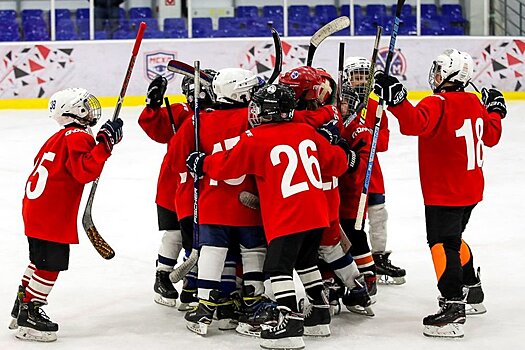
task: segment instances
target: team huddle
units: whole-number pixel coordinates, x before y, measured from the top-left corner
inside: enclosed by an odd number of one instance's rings
[[[344,308],[363,317],[374,316],[373,304],[380,301],[377,283],[404,284],[406,270],[392,265],[387,247],[385,188],[378,158],[374,156],[367,201],[368,235],[363,222],[357,221],[358,207],[373,142],[376,152],[388,151],[389,134],[387,115],[383,112],[377,140],[372,136],[379,104],[369,94],[368,84],[399,121],[401,134],[418,136],[420,178],[425,207],[427,238],[436,273],[440,295],[438,313],[423,318],[424,335],[438,337],[462,337],[466,315],[484,313],[483,293],[470,248],[462,238],[472,210],[483,197],[483,146],[494,147],[501,137],[501,121],[507,114],[504,97],[497,89],[482,90],[482,102],[474,93],[464,92],[473,75],[473,61],[469,54],[449,48],[436,58],[430,70],[429,83],[434,93],[412,106],[403,85],[394,77],[374,69],[365,57],[347,57],[341,86],[324,69],[302,66],[280,74],[278,84],[269,84],[250,71],[238,68],[202,71],[213,79],[200,85],[189,75],[182,80],[182,90],[188,102],[163,106],[168,81],[159,75],[148,87],[146,104],[138,123],[152,140],[167,145],[158,180],[156,199],[159,231],[163,231],[154,284],[155,302],[184,311],[188,330],[204,336],[213,322],[221,329],[259,338],[262,349],[300,349],[305,347],[303,336],[330,337],[330,321]],[[84,185],[98,177],[115,144],[122,139],[122,120],[106,121],[94,139],[90,129],[100,117],[100,106],[94,96],[82,89],[67,89],[52,96],[49,104],[51,115],[63,128],[46,142],[35,159],[35,167],[28,179],[23,205],[25,231],[29,242],[30,262],[23,276],[13,308],[11,326],[21,340],[54,341],[59,327],[41,309],[60,271],[68,269],[69,245],[78,243],[76,219]],[[298,301],[293,276],[294,269],[303,285],[307,297]],[[176,262],[184,248],[186,258],[198,251],[197,263]],[[59,218],[53,198],[69,198],[61,203]],[[172,284],[182,278],[184,283],[179,293]],[[180,267],[188,267],[188,272],[179,277]],[[56,209],[43,216],[52,202]],[[61,224],[48,223],[56,218]]]

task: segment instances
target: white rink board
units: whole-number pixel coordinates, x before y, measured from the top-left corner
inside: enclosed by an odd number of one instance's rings
[[[124,74],[130,58],[133,40],[117,41],[23,43],[0,43],[0,99],[49,97],[54,91],[73,86],[82,86],[97,96],[114,96],[120,90]],[[446,48],[452,47],[471,53],[476,63],[474,83],[483,86],[492,84],[503,91],[525,91],[525,38],[495,37],[398,37],[396,54],[393,61],[392,72],[401,79],[409,90],[428,90],[428,71],[434,58]],[[165,63],[174,58],[192,65],[194,60],[200,60],[203,68],[219,69],[229,67],[244,67],[267,77],[271,73],[274,51],[272,40],[268,38],[193,39],[144,40],[141,47],[127,92],[128,96],[142,96],[150,80],[157,74],[166,74],[171,81],[168,94],[180,94],[180,76],[175,77],[165,70]],[[371,56],[373,37],[332,37],[321,43],[314,60],[314,67],[323,67],[336,77],[338,43],[343,40],[346,44],[346,56]],[[306,56],[309,38],[283,38],[284,58],[283,71],[302,65]],[[389,36],[384,36],[381,45],[381,63],[388,52]]]

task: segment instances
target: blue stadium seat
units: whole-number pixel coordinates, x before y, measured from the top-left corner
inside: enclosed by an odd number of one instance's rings
[[[89,19],[89,9],[87,8],[78,8],[76,11],[76,18],[77,20],[82,19]]]
[[[165,18],[164,21],[164,31],[186,30],[186,22],[184,18]]]
[[[43,10],[39,9],[26,9],[21,12],[22,21],[25,21],[29,19],[39,18],[43,19]]]
[[[444,35],[458,35],[460,36],[465,35],[465,31],[463,26],[452,26],[448,25],[450,26],[445,26],[443,32]]]
[[[96,31],[95,34],[95,40],[104,40],[109,39],[109,35],[107,31]]]
[[[315,15],[319,22],[329,22],[334,19],[338,17],[337,10],[337,8],[333,5],[316,5],[315,8]]]
[[[130,19],[147,18],[151,18],[153,17],[151,8],[149,7],[133,7],[135,8],[130,8],[129,13],[129,15]]]
[[[444,16],[459,18],[463,18],[461,5],[457,4],[458,5],[450,4],[445,4],[441,6],[441,14]]]
[[[0,22],[11,22],[16,21],[16,11],[14,10],[0,10]]]
[[[198,38],[211,37],[213,34],[213,30],[212,19],[209,17],[197,17],[192,19],[192,36],[196,38]]]
[[[267,6],[263,6],[263,16],[272,18],[273,17],[283,17],[284,11],[283,6],[277,5],[265,5]]]
[[[405,17],[401,17],[398,30],[399,35],[417,35],[416,16],[407,16]],[[390,17],[385,21],[384,26],[384,35],[390,35],[393,27],[394,18]]]
[[[437,8],[435,4],[422,4],[421,7],[421,15],[422,17],[430,19],[438,17],[437,10]]]
[[[313,35],[318,28],[316,25],[310,22],[299,21],[289,20],[288,25],[288,35],[291,36],[309,36]]]
[[[46,29],[41,29],[43,30],[32,30],[24,31],[24,35],[25,41],[49,41],[50,39],[49,34]]]
[[[71,13],[69,9],[56,9],[55,12],[55,16],[57,20],[62,19],[71,19]]]
[[[56,40],[65,40],[63,41],[72,40],[77,40],[80,38],[79,37],[75,31],[61,30],[57,30],[56,35]]]
[[[249,17],[257,17],[259,16],[258,12],[258,8],[255,6],[238,6],[236,9],[236,17],[242,18]]]
[[[401,11],[401,16],[404,17],[411,16],[412,14],[412,6],[409,4],[404,4]],[[396,12],[397,6],[395,3],[392,7],[391,12],[392,16],[395,16]]]
[[[147,30],[145,31],[154,31],[159,30],[158,22],[157,19],[153,18],[134,18],[129,20],[129,27],[131,31],[136,31],[138,28],[141,22],[145,22],[147,25]]]
[[[152,39],[165,38],[164,32],[163,32],[158,29],[150,29],[148,26],[148,31],[147,29],[144,33],[144,38],[147,39]],[[133,33],[133,38],[137,37],[136,36],[136,34],[134,31]]]
[[[188,32],[186,29],[182,29],[166,30],[165,28],[164,33],[164,38],[187,38],[188,36]]]
[[[422,18],[421,21],[421,35],[442,35],[444,31],[441,20],[438,18],[429,19],[427,18]]]
[[[301,21],[309,20],[310,16],[310,10],[309,6],[305,5],[293,5],[288,7],[288,15],[289,19]]]
[[[356,27],[355,32],[355,34],[358,35],[375,35],[376,33],[376,26],[375,26],[368,22],[362,22]]]
[[[136,33],[134,32],[121,29],[120,29],[113,32],[112,37],[112,39],[133,39],[136,37]],[[145,36],[145,34],[148,30],[144,33]]]
[[[14,41],[18,41],[20,40],[20,36],[18,24],[14,21],[10,20],[3,20],[5,21],[0,21],[0,42],[3,41],[7,41],[11,42]]]
[[[370,4],[366,6],[366,14],[367,16],[378,17],[385,17],[387,14],[387,10],[386,5],[380,4]]]
[[[357,19],[362,17],[362,7],[359,5],[354,5],[354,18]],[[350,17],[350,6],[348,5],[342,5],[341,8],[341,15]]]

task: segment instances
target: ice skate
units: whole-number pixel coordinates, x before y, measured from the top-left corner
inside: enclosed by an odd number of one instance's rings
[[[349,311],[358,314],[371,317],[375,315],[371,307],[372,302],[364,279],[364,275],[360,275],[355,281],[356,285],[354,288],[348,290],[342,297],[342,301]]]
[[[377,278],[376,274],[370,271],[366,271],[362,273],[364,280],[365,285],[366,283],[367,290],[371,300],[371,304],[375,304],[376,302],[377,290]]]
[[[304,328],[304,318],[302,314],[293,312],[287,307],[283,306],[277,306],[280,313],[277,325],[261,331],[261,340],[260,344],[261,348],[273,350],[294,349],[303,349],[305,346],[303,338]]]
[[[176,307],[176,300],[178,296],[178,292],[177,292],[169,278],[169,271],[157,270],[156,273],[154,288],[155,293],[154,300],[156,303],[170,307]]]
[[[206,335],[208,327],[212,322],[214,313],[218,306],[219,292],[218,290],[212,290],[210,293],[209,300],[200,299],[198,305],[194,309],[189,311],[185,314],[185,318],[187,322],[186,327],[191,331],[200,335]]]
[[[465,302],[460,299],[442,299],[440,303],[441,307],[438,313],[425,317],[423,320],[424,329],[423,334],[430,337],[459,338],[464,336],[463,325],[466,319],[465,310]]]
[[[178,309],[180,311],[186,311],[193,310],[197,306],[199,301],[197,297],[197,288],[190,288],[188,281],[185,277],[183,280],[183,285],[179,300],[180,302]]]
[[[254,293],[255,290],[253,286],[247,286],[243,288],[244,292],[244,295],[242,299],[241,312],[236,330],[239,334],[250,336],[259,337],[263,326],[272,327],[276,325],[279,318],[279,311],[277,308],[277,304],[263,295],[255,296]]]
[[[323,303],[314,303],[310,302],[309,304],[305,305],[305,300],[301,299],[299,308],[301,313],[303,313],[304,317],[304,335],[306,336],[327,337],[331,335],[330,328],[330,323],[331,319],[330,312],[330,306],[327,300],[323,294],[323,299],[325,299]]]
[[[44,342],[51,342],[57,340],[56,332],[58,331],[58,324],[52,322],[41,308],[43,304],[38,302],[30,302],[26,303],[22,302],[20,305],[20,309],[17,320],[18,326],[19,327],[16,336],[17,339]]]
[[[477,273],[477,283],[470,285],[464,285],[463,290],[465,296],[466,304],[466,315],[474,315],[483,314],[487,312],[486,307],[482,304],[484,300],[484,294],[481,286],[480,273],[480,269],[478,266]]]
[[[218,326],[219,330],[234,330],[238,325],[240,314],[241,305],[240,296],[238,292],[234,292],[228,297],[220,300],[218,304],[216,314],[218,322]]]
[[[8,327],[9,329],[13,330],[18,328],[17,319],[19,312],[21,300],[22,300],[25,294],[25,289],[24,287],[20,285],[18,289],[18,292],[11,313],[12,318]]]
[[[323,281],[324,287],[326,292],[328,296],[328,300],[330,307],[330,315],[332,316],[340,314],[341,310],[341,306],[340,299],[344,294],[344,286],[337,282],[332,278]]]
[[[401,285],[407,281],[405,279],[406,273],[405,269],[400,268],[391,264],[389,257],[392,251],[386,251],[383,253],[374,253],[373,256],[374,262],[376,266],[376,272],[379,284]]]

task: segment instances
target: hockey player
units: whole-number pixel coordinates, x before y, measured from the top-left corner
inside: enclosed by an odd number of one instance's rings
[[[24,273],[12,313],[11,329],[19,328],[16,337],[23,340],[31,340],[48,342],[57,340],[58,324],[51,321],[41,307],[47,304],[47,296],[51,291],[60,271],[68,270],[70,244],[78,244],[77,217],[84,185],[96,179],[100,174],[106,161],[110,156],[114,145],[122,140],[122,120],[108,121],[102,126],[96,136],[96,143],[90,128],[96,124],[101,115],[101,108],[98,99],[83,88],[71,88],[54,93],[49,100],[49,115],[63,128],[48,139],[35,157],[34,169],[27,180],[22,211],[26,236],[28,237],[30,262]]]
[[[323,175],[323,189],[326,196],[329,209],[330,226],[323,231],[319,253],[322,262],[328,265],[322,272],[329,295],[335,313],[340,308],[338,292],[331,292],[335,287],[333,280],[325,277],[334,273],[348,289],[348,293],[340,293],[346,306],[352,308],[357,305],[368,308],[369,313],[374,314],[369,307],[370,299],[366,288],[356,279],[360,279],[358,267],[351,254],[344,251],[341,245],[341,230],[339,220],[339,210],[340,200],[337,177]],[[301,66],[282,74],[279,80],[281,84],[290,86],[294,91],[298,106],[294,114],[293,122],[299,122],[306,123],[315,128],[319,128],[333,120],[332,127],[337,128],[337,133],[342,129],[342,125],[337,108],[332,104],[335,100],[336,84],[332,77],[325,71],[307,66]],[[350,162],[349,173],[357,169],[359,159],[356,152],[351,153],[356,156]],[[322,318],[323,313],[322,309],[329,305],[313,305],[313,313],[320,314],[314,316]],[[325,335],[317,333],[310,334],[311,330],[305,327],[305,335]],[[305,326],[307,326],[309,320],[305,320]]]
[[[401,284],[405,283],[405,270],[391,264],[389,257],[391,251],[386,251],[387,233],[387,223],[388,215],[385,203],[385,190],[383,176],[379,161],[379,153],[388,151],[389,136],[388,121],[386,113],[383,113],[381,120],[374,161],[372,174],[370,179],[367,208],[369,228],[369,237],[372,255],[376,269],[376,273],[380,281],[391,284]],[[370,68],[370,61],[363,57],[348,57],[345,61],[344,71],[345,79],[350,85],[352,90],[357,93],[358,101],[358,109],[350,112],[359,115],[366,102],[365,91]],[[369,99],[366,114],[365,124],[371,131],[374,128],[377,103],[374,99]],[[346,94],[350,98],[354,94]]]
[[[252,297],[262,295],[264,290],[262,269],[266,248],[260,213],[242,205],[238,199],[241,191],[256,192],[254,177],[240,174],[239,176],[218,180],[212,177],[206,176],[200,181],[199,203],[199,243],[200,250],[198,266],[198,306],[185,315],[188,329],[199,334],[206,334],[208,325],[212,322],[213,313],[217,310],[220,329],[235,329],[235,306],[238,301],[235,295],[229,296],[236,290],[235,275],[236,263],[228,253],[240,249],[242,260],[244,285],[252,287]],[[247,108],[253,89],[260,86],[261,80],[251,72],[240,68],[228,68],[218,71],[213,81],[212,87],[218,101],[214,108],[200,112],[200,135],[199,144],[202,151],[211,154],[227,150],[235,146],[243,132],[248,129]],[[187,171],[184,157],[177,157],[173,163],[180,176],[181,184],[177,191],[177,207],[185,212],[193,207],[192,202],[193,184]],[[181,128],[175,139],[174,148],[179,155],[187,155],[194,150],[195,140],[193,123],[188,121]],[[229,270],[230,282],[225,285],[223,267],[226,261],[233,261],[224,267]]]
[[[164,231],[158,254],[154,290],[155,294],[154,301],[162,305],[175,307],[178,293],[169,279],[169,274],[173,269],[182,248],[190,252],[192,244],[192,220],[191,216],[179,219],[176,212],[175,203],[176,181],[177,174],[172,172],[165,154],[161,167],[157,184],[157,192],[156,199],[159,230]],[[181,88],[189,103],[176,103],[170,105],[173,121],[171,118],[166,107],[162,107],[164,96],[167,86],[167,79],[159,75],[150,84],[147,91],[146,107],[142,112],[138,120],[140,126],[152,140],[170,146],[169,142],[185,120],[193,116],[193,106],[192,102],[193,96],[193,79],[186,77],[182,81]],[[180,309],[193,301],[195,282],[191,283],[185,280],[181,297]],[[205,97],[202,102],[202,106],[206,108],[213,105],[215,99],[211,89],[204,89]],[[206,73],[212,76],[217,72],[212,70],[206,69]]]
[[[447,49],[434,60],[429,75],[429,82],[434,94],[423,99],[415,107],[406,100],[407,91],[398,80],[381,72],[377,72],[374,91],[389,104],[389,109],[398,120],[402,134],[419,136],[419,173],[425,208],[427,239],[431,252],[441,295],[439,312],[423,319],[424,335],[439,337],[462,337],[465,320],[465,304],[479,304],[484,300],[479,278],[474,269],[471,249],[461,237],[474,208],[482,199],[484,185],[483,170],[483,145],[491,147],[498,143],[501,135],[501,119],[505,117],[507,111],[502,94],[495,89],[483,90],[483,105],[475,94],[464,92],[472,77],[474,65],[470,54],[453,49]]]
[[[182,247],[182,237],[179,220],[175,211],[175,174],[170,173],[167,164],[167,157],[165,156],[162,163],[157,184],[156,204],[159,230],[164,232],[158,254],[154,288],[154,301],[162,305],[175,307],[178,293],[169,279],[169,275],[176,263]],[[162,106],[167,85],[167,78],[158,75],[149,85],[147,92],[146,106],[139,117],[138,122],[141,127],[152,140],[167,145],[184,120],[192,116],[193,112],[187,103],[179,103],[169,106],[173,116],[173,120],[170,119],[167,108]]]
[[[281,314],[277,326],[261,331],[261,347],[271,349],[303,349],[304,316],[298,310],[292,273],[294,267],[300,275],[309,297],[314,305],[322,303],[323,285],[317,265],[319,243],[322,230],[330,225],[326,197],[322,190],[321,174],[337,177],[347,170],[350,149],[333,146],[312,127],[302,123],[291,123],[295,101],[293,90],[283,85],[268,85],[255,94],[250,105],[250,123],[254,128],[245,132],[235,147],[228,151],[208,156],[203,153],[193,152],[187,159],[188,169],[197,174],[205,174],[218,180],[236,177],[242,174],[252,174],[256,179],[268,248],[264,269],[270,276],[273,291]],[[324,136],[338,143],[339,139],[336,134],[321,130]]]

